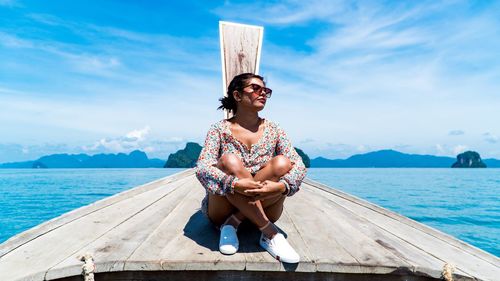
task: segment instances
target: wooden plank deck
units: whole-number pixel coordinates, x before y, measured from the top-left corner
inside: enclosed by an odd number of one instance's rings
[[[70,212],[22,233],[0,245],[0,280],[83,280],[81,255],[91,253],[96,265],[96,280],[167,280],[180,280],[224,278],[238,280],[268,279],[275,280],[293,277],[298,280],[431,280],[440,279],[444,263],[455,265],[454,280],[500,280],[500,263],[498,258],[448,235],[365,201],[308,179],[304,181],[300,192],[286,200],[284,213],[277,224],[300,255],[302,261],[296,265],[282,265],[258,246],[259,232],[249,224],[242,226],[244,231],[240,231],[240,251],[231,257],[218,253],[218,233],[198,209],[205,192],[194,174],[194,169],[189,169],[174,175],[132,189]]]

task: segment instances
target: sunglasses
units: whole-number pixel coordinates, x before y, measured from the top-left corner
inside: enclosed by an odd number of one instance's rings
[[[259,86],[261,85],[255,84],[250,84],[248,85],[243,87],[242,89],[249,87],[253,88],[252,89],[252,93],[257,93],[258,95],[262,95],[263,92],[266,97],[266,98],[270,98],[272,94],[272,90],[270,88]]]

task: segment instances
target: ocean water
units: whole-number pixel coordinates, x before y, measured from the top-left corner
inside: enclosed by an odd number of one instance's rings
[[[382,169],[310,168],[307,177],[341,190],[394,211],[447,233],[495,255],[500,257],[500,169]],[[0,243],[21,232],[64,213],[136,186],[182,171],[184,169],[42,169],[38,170],[26,169],[0,169]]]

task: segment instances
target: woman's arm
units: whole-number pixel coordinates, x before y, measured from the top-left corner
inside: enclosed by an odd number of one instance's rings
[[[232,175],[228,175],[218,168],[216,167],[219,157],[221,142],[220,134],[215,125],[212,125],[207,134],[204,146],[197,161],[195,171],[196,169],[196,176],[205,189],[212,194],[223,195],[227,193],[234,193],[234,185],[238,179],[238,178]]]
[[[307,170],[300,156],[296,151],[284,130],[281,127],[277,126],[278,141],[276,147],[276,155],[283,155],[290,159],[292,163],[292,167],[290,171],[286,174],[280,178],[279,182],[283,182],[288,191],[287,196],[291,196],[296,193],[299,189],[302,182],[306,175]]]

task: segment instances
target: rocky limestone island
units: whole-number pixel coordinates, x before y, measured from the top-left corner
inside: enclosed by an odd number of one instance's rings
[[[304,164],[306,168],[310,168],[311,164],[309,163],[311,162],[310,159],[306,153],[305,153],[300,149],[296,147],[294,147],[297,152],[302,159]]]
[[[197,143],[191,142],[187,142],[185,148],[169,155],[168,159],[165,164],[163,168],[190,168],[195,167],[197,161],[200,153],[201,153],[202,147]]]
[[[478,152],[472,151],[467,151],[458,155],[457,156],[457,160],[452,166],[452,168],[487,168],[486,164],[482,161],[480,156]]]

